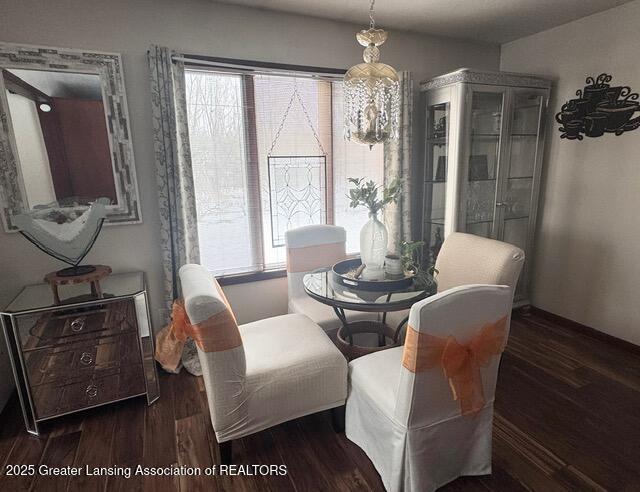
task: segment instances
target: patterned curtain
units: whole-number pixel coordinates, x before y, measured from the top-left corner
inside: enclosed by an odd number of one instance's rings
[[[180,296],[179,268],[186,263],[199,263],[199,253],[196,210],[187,118],[184,67],[184,63],[172,61],[173,52],[164,47],[152,46],[148,53],[151,89],[155,160],[157,175],[159,207],[161,227],[161,241],[164,275],[164,299],[168,319],[173,300]]]
[[[403,241],[410,241],[412,237],[411,211],[411,202],[414,192],[412,178],[412,129],[413,107],[413,83],[410,71],[399,72],[401,97],[400,106],[400,132],[398,141],[387,142],[384,146],[384,180],[385,186],[397,178],[401,179],[403,183],[402,195],[397,204],[392,204],[386,207],[384,213],[384,221],[389,233],[388,251],[400,253],[400,246]]]

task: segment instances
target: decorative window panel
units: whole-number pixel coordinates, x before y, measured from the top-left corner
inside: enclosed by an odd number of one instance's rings
[[[285,232],[290,229],[308,225],[326,223],[326,156],[268,156],[269,182],[271,225],[271,239],[273,247],[280,247],[285,245]]]

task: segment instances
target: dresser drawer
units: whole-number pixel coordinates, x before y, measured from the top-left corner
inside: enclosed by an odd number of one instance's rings
[[[32,314],[17,316],[16,320],[20,341],[24,350],[30,350],[57,346],[111,335],[115,335],[136,329],[136,317],[134,301],[128,299],[79,308],[62,308],[42,314]]]
[[[140,347],[137,332],[131,331],[116,336],[104,337],[89,341],[70,343],[24,352],[24,358],[30,385],[35,386],[62,381],[69,383],[77,380],[82,381],[97,377],[102,377],[117,372],[120,367],[133,365],[141,362]]]
[[[43,419],[123,399],[129,397],[146,393],[145,380],[142,365],[138,364],[132,366],[120,367],[115,373],[102,377],[96,377],[83,381],[45,384],[32,388],[32,395],[36,418]]]

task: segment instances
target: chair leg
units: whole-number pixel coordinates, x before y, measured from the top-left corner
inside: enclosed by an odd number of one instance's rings
[[[231,465],[232,459],[232,441],[227,441],[219,444],[218,445],[221,463],[223,465]]]
[[[332,424],[333,428],[336,433],[343,433],[345,430],[345,413],[346,405],[341,405],[343,406],[332,408],[331,410],[332,420]]]

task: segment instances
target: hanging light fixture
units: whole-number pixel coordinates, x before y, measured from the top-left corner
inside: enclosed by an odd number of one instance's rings
[[[365,47],[363,58],[365,63],[361,63],[350,68],[345,75],[344,80],[345,122],[345,139],[372,146],[376,144],[398,138],[399,130],[399,117],[400,91],[398,75],[393,67],[379,62],[380,56],[379,47],[387,40],[387,33],[382,29],[376,29],[374,17],[374,6],[375,0],[371,0],[369,13],[370,21],[370,29],[362,30],[356,34],[356,38],[361,45]]]

